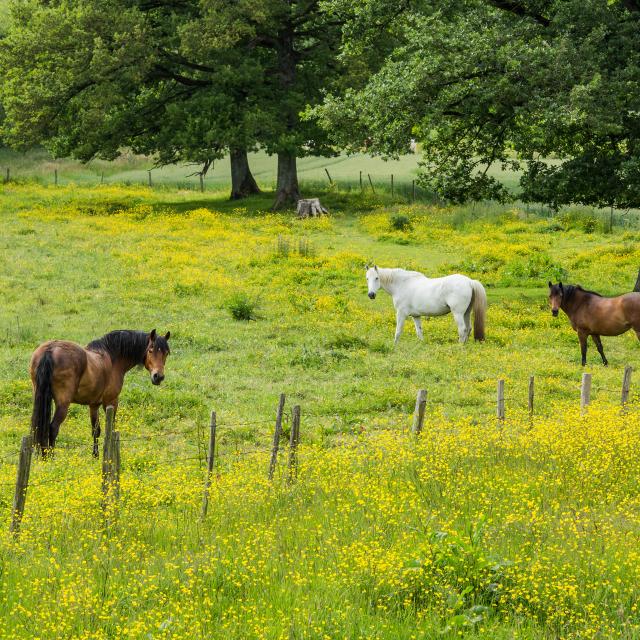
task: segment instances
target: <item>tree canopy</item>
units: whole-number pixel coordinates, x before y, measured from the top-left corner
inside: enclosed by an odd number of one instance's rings
[[[422,183],[453,202],[487,198],[508,199],[511,195],[488,171],[493,164],[520,171],[521,198],[558,206],[571,203],[640,207],[640,3],[632,0],[409,0],[400,6],[393,0],[352,3],[342,0],[326,0],[332,10],[351,11],[342,46],[346,53],[372,46],[380,26],[386,19],[395,31],[399,42],[378,72],[372,75],[365,86],[330,98],[313,112],[339,147],[391,156],[406,152],[410,138],[420,139],[423,150]]]

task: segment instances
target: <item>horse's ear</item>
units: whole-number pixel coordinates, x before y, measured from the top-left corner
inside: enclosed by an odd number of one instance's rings
[[[376,273],[378,273],[378,269],[377,265],[374,265],[374,270],[375,268]]]
[[[368,262],[365,266],[365,271],[368,271],[369,270],[369,266]]]
[[[563,285],[561,281],[560,280],[558,287],[559,285],[559,287],[562,292],[563,288]]]
[[[165,335],[165,340],[169,340],[171,333],[170,335],[170,331],[168,331]]]
[[[552,282],[550,280],[548,283],[549,288],[552,288],[553,286]]]
[[[156,329],[154,329],[150,332],[149,337],[149,342],[154,342],[156,338]]]

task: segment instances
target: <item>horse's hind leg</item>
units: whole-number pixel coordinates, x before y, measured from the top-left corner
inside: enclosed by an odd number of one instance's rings
[[[99,405],[90,405],[90,416],[92,429],[93,443],[93,456],[97,458],[99,456],[98,443],[98,439],[100,435],[99,409]]]
[[[50,445],[53,449],[59,432],[60,426],[66,418],[69,407],[69,402],[60,403],[56,402],[56,409],[51,423],[50,432]]]
[[[465,319],[465,314],[461,313],[454,312],[453,315],[458,328],[459,340],[460,343],[466,343],[469,334],[467,331],[467,325]]]
[[[470,304],[467,310],[464,315],[465,330],[466,332],[465,343],[467,340],[471,333],[472,328],[471,323],[471,318],[472,304]]]
[[[600,336],[593,334],[592,338],[595,344],[602,359],[604,365],[607,366],[608,362],[605,356],[603,349],[603,347]]]

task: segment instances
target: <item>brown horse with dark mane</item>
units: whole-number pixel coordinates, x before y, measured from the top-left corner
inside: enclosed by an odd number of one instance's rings
[[[148,369],[153,385],[158,385],[163,381],[166,358],[170,352],[168,342],[170,335],[169,331],[164,337],[157,335],[155,329],[149,333],[139,331],[121,330],[113,331],[89,343],[86,348],[73,342],[56,340],[43,343],[33,353],[30,366],[34,402],[31,426],[35,442],[43,454],[54,447],[61,424],[65,419],[71,402],[89,406],[93,438],[93,455],[98,457],[98,439],[100,434],[99,408],[111,405],[116,409],[126,372],[139,365]],[[55,413],[51,419],[51,401],[55,402]]]
[[[587,343],[587,338],[591,335],[605,366],[609,364],[605,356],[600,336],[617,336],[632,328],[640,340],[640,293],[629,293],[615,297],[604,297],[595,292],[586,290],[578,285],[563,285],[561,281],[556,285],[549,282],[549,299],[553,316],[557,316],[559,308],[563,310],[569,318],[573,329],[577,332],[580,342],[583,367],[586,363]]]

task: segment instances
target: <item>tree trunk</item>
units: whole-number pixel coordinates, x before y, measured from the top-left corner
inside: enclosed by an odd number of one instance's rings
[[[232,183],[230,199],[233,200],[241,199],[253,194],[257,194],[261,192],[249,168],[247,150],[243,148],[239,149],[235,148],[230,150],[231,177]]]
[[[299,189],[297,176],[296,155],[292,153],[283,152],[278,154],[278,168],[276,198],[272,210],[281,209],[288,205],[296,204],[301,197]]]
[[[640,292],[640,270],[638,274],[638,275],[633,291],[636,292]]]

